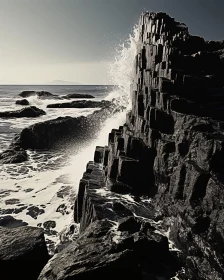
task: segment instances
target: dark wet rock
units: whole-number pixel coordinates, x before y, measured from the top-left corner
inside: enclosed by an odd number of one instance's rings
[[[85,99],[89,99],[96,98],[92,95],[88,94],[84,94],[72,93],[73,94],[68,94],[62,98],[71,99],[80,99],[78,98],[82,99],[81,98]]]
[[[17,206],[14,208],[0,209],[0,213],[1,215],[16,214],[20,213],[26,209],[27,207],[28,206],[17,207]]]
[[[29,211],[25,213],[27,214],[25,215],[28,215],[35,219],[37,219],[38,216],[46,212],[42,209],[36,206],[32,206],[26,209]]]
[[[19,199],[7,199],[9,200],[5,200],[5,204],[8,205],[18,204],[20,201]]]
[[[135,66],[136,74],[132,88],[132,109],[127,115],[125,124],[121,127],[112,130],[108,138],[108,145],[104,147],[96,147],[94,161],[89,162],[81,180],[74,208],[74,221],[80,224],[80,239],[88,246],[89,230],[96,223],[97,227],[90,237],[106,238],[100,242],[113,242],[115,252],[123,252],[127,249],[133,251],[142,274],[134,279],[172,279],[176,275],[178,279],[207,280],[223,280],[224,262],[224,187],[224,146],[223,125],[224,92],[223,87],[224,59],[223,42],[206,42],[203,38],[190,35],[186,26],[163,13],[147,13],[142,15],[139,26],[140,34]],[[75,253],[80,247],[72,248],[73,244],[68,251]],[[77,273],[76,265],[68,271]],[[112,253],[105,249],[107,259]],[[110,226],[103,223],[105,219],[109,220]],[[172,243],[168,244],[167,233]],[[136,265],[136,259],[131,258]],[[89,277],[95,274],[91,272]]]
[[[13,145],[9,147],[9,149],[1,153],[0,154],[0,163],[5,164],[12,164],[21,163],[28,160],[28,155],[26,151],[24,149],[17,146],[13,146]]]
[[[141,223],[135,218],[131,216],[131,217],[124,218],[120,220],[119,219],[118,227],[118,231],[123,231],[134,232],[132,233],[136,232],[139,232],[141,228]]]
[[[23,129],[21,133],[14,139],[13,143],[25,149],[48,149],[56,147],[64,146],[65,142],[74,144],[75,142],[82,143],[84,141],[88,141],[95,137],[95,136],[99,131],[99,129],[109,115],[115,113],[121,109],[117,110],[114,105],[109,106],[111,107],[103,108],[86,117],[81,116],[77,118],[67,117],[60,117],[56,119],[38,123],[34,124],[27,128]]]
[[[54,221],[47,221],[43,223],[43,226],[45,229],[49,229],[57,227],[56,226],[56,222]]]
[[[109,275],[113,278],[115,277],[119,279],[123,275],[129,278],[132,277],[138,280],[141,274],[137,264],[134,261],[134,254],[132,251],[126,250],[122,252],[115,252],[111,242],[105,241],[105,237],[103,235],[104,228],[95,227],[92,225],[83,237],[80,237],[78,243],[73,243],[64,250],[52,258],[39,276],[38,280],[48,279],[60,280],[69,278],[80,279],[94,278],[103,280]],[[83,240],[86,243],[82,244]],[[86,252],[86,248],[89,247]]]
[[[24,98],[30,97],[32,96],[36,96],[42,99],[59,99],[61,98],[57,95],[55,95],[49,92],[45,91],[24,91],[19,94],[19,96],[20,96]]]
[[[31,192],[35,189],[29,188],[27,189],[25,189],[24,192],[29,193],[27,192]]]
[[[49,258],[43,232],[41,229],[23,226],[18,228],[6,228],[0,227],[0,255],[1,277],[2,279],[13,280],[17,279],[32,280],[36,280],[42,269],[47,262]]]
[[[18,100],[14,103],[18,105],[23,105],[24,106],[29,105],[29,101],[26,99],[21,99],[23,100]]]
[[[29,106],[31,107],[26,107],[20,110],[14,111],[10,111],[0,112],[0,118],[21,118],[25,117],[29,118],[38,117],[46,114],[43,110],[38,108],[34,106]]]
[[[57,212],[62,213],[60,214],[65,215],[67,211],[67,206],[65,204],[61,204],[61,206],[60,204],[56,211]]]
[[[111,105],[111,102],[109,101],[91,101],[83,100],[81,101],[74,101],[72,102],[51,104],[47,105],[47,108],[103,108]]]
[[[15,228],[28,225],[27,223],[21,220],[16,219],[13,217],[9,215],[5,216],[0,217],[0,227],[13,228]]]

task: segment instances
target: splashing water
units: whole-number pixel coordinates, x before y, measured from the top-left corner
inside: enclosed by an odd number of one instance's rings
[[[36,226],[50,220],[56,221],[55,232],[62,232],[61,236],[66,233],[66,228],[73,220],[73,214],[72,207],[74,203],[74,199],[78,189],[79,183],[88,162],[93,159],[95,147],[99,145],[103,146],[107,145],[108,135],[112,128],[117,128],[125,123],[126,114],[131,105],[130,88],[134,78],[134,62],[137,50],[138,29],[135,28],[132,36],[123,44],[118,47],[113,60],[109,66],[109,74],[114,85],[116,85],[111,93],[104,99],[113,101],[118,109],[124,108],[108,118],[102,126],[95,140],[88,144],[83,145],[77,152],[62,155],[55,152],[52,155],[46,151],[45,155],[43,152],[37,153],[33,151],[29,151],[30,161],[25,163],[3,167],[0,178],[1,182],[0,197],[0,214],[4,214],[3,210],[7,210],[11,214],[10,210],[17,209],[17,213],[11,212],[16,219],[20,219],[32,226]],[[49,101],[40,99],[35,96],[28,99],[30,103],[38,105],[38,107],[46,107]],[[35,207],[34,212],[39,209],[43,212],[37,218],[33,218],[27,214],[27,207]],[[55,243],[58,239],[57,235],[47,236],[47,239]],[[60,164],[55,167],[55,160],[58,156]],[[10,203],[17,203],[17,205],[6,205],[6,200]]]
[[[108,95],[104,100],[109,100],[114,102],[117,108],[127,108],[121,112],[115,114],[107,119],[102,128],[96,139],[87,147],[86,147],[73,157],[70,163],[67,167],[70,175],[70,180],[74,187],[74,191],[77,193],[80,180],[85,169],[86,165],[89,161],[93,159],[95,147],[98,146],[103,146],[107,145],[109,132],[114,128],[117,128],[125,123],[126,113],[130,109],[131,105],[131,95],[130,97],[131,86],[134,80],[134,63],[137,52],[137,42],[139,34],[137,26],[135,26],[133,33],[126,42],[118,47],[115,54],[114,59],[109,66],[109,74],[113,82],[116,86],[114,90],[110,93]],[[68,227],[65,227],[60,236],[66,235],[66,230],[70,231]],[[73,218],[72,215],[71,222]],[[63,240],[63,237],[60,238]]]
[[[98,136],[89,146],[84,148],[81,152],[72,159],[72,163],[70,168],[72,168],[71,176],[72,180],[78,188],[77,182],[80,180],[85,169],[86,164],[93,158],[95,147],[100,145],[103,146],[107,145],[108,137],[109,132],[114,128],[117,128],[125,123],[126,112],[130,109],[131,103],[130,92],[130,88],[133,82],[134,78],[134,63],[137,51],[138,29],[135,25],[133,33],[125,43],[120,45],[116,50],[113,61],[109,64],[109,75],[114,85],[116,85],[113,91],[109,93],[105,100],[109,100],[115,103],[117,108],[122,107],[126,108],[125,110],[110,117],[107,120],[104,124]],[[75,167],[79,169],[75,171]]]
[[[114,85],[117,85],[117,89],[109,94],[106,98],[107,100],[111,100],[115,99],[116,105],[119,106],[123,106],[129,110],[131,106],[130,88],[133,83],[135,72],[134,63],[137,52],[137,47],[139,32],[137,25],[134,28],[132,36],[131,34],[126,42],[119,45],[116,50],[114,60],[110,63],[109,68],[109,75]]]

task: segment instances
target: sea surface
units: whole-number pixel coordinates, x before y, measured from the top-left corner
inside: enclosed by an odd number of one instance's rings
[[[117,127],[123,124],[125,119],[125,112],[114,115],[108,118],[95,140],[82,146],[81,142],[79,147],[73,146],[66,147],[66,143],[63,151],[28,151],[29,157],[29,161],[19,164],[6,164],[0,166],[0,221],[3,216],[9,215],[31,226],[38,226],[45,229],[45,237],[49,246],[53,247],[59,240],[59,235],[62,239],[63,233],[67,234],[67,227],[73,223],[72,212],[80,178],[85,170],[85,167],[88,161],[93,159],[94,151],[96,145],[106,145],[108,134],[112,128]],[[42,100],[35,96],[27,98],[31,105],[35,106],[44,110],[47,114],[36,118],[32,118],[6,119],[0,118],[0,151],[4,151],[11,142],[15,135],[24,128],[36,123],[56,118],[60,116],[70,116],[74,117],[85,116],[94,112],[97,108],[90,109],[62,108],[45,108],[49,104],[59,102],[63,102],[63,100],[46,99]],[[72,93],[90,94],[95,97],[93,100],[113,99],[120,94],[118,88],[113,86],[22,86],[0,86],[0,111],[17,110],[23,108],[21,105],[15,105],[15,101],[21,98],[17,95],[26,90],[45,91],[62,96]],[[69,102],[66,98],[65,102]]]
[[[90,86],[86,85],[80,86],[32,86],[28,85],[20,86],[0,86],[0,111],[21,109],[20,105],[15,105],[15,101],[19,98],[18,94],[26,90],[41,91],[45,91],[62,96],[70,93],[93,94],[96,100],[109,100],[115,103],[118,109],[122,107],[122,110],[117,110],[116,114],[108,116],[108,118],[100,128],[98,134],[94,139],[89,140],[89,143],[85,142],[73,145],[64,143],[64,150],[52,150],[28,151],[29,159],[27,162],[16,164],[4,164],[0,165],[0,225],[3,217],[8,216],[8,221],[13,218],[17,220],[11,223],[11,227],[15,227],[22,223],[25,223],[30,226],[37,226],[44,229],[46,241],[50,252],[54,253],[54,248],[61,244],[70,240],[72,233],[78,232],[78,225],[74,223],[73,214],[74,203],[80,180],[86,168],[86,164],[93,159],[95,148],[97,146],[104,146],[108,144],[108,135],[112,128],[117,128],[125,123],[126,115],[131,106],[131,90],[135,75],[135,70],[134,63],[137,51],[137,43],[139,35],[137,28],[135,28],[133,33],[129,38],[125,44],[121,44],[115,51],[114,58],[109,64],[109,75],[111,79],[116,86]],[[46,108],[49,103],[63,102],[63,100],[40,99],[36,96],[27,98],[30,104],[44,110],[46,115],[35,118],[5,119],[0,119],[0,152],[5,150],[9,145],[16,134],[24,128],[36,123],[65,116],[77,117],[82,116],[87,116],[100,108],[87,109],[63,108]]]

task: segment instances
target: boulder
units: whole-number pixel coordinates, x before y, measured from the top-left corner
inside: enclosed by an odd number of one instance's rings
[[[47,108],[103,108],[111,105],[111,102],[109,101],[97,101],[84,100],[80,101],[75,101],[67,103],[61,103],[51,104],[47,105]]]
[[[61,252],[57,254],[50,260],[41,273],[38,280],[58,280],[75,279],[79,280],[88,279],[96,279],[103,280],[108,278],[113,279],[121,279],[125,278],[136,279],[141,279],[141,273],[136,256],[134,254],[133,250],[127,250],[116,251],[111,241],[106,238],[105,234],[114,224],[107,220],[103,220],[92,224],[85,232],[84,234],[80,236],[76,243],[74,242]]]
[[[27,107],[20,110],[14,111],[10,111],[0,112],[0,118],[21,118],[25,117],[29,118],[38,117],[46,114],[43,110],[38,108],[34,106],[29,106],[31,107]]]
[[[83,99],[81,98],[86,99],[90,99],[95,98],[94,96],[89,94],[85,94],[71,93],[72,94],[68,94],[62,98],[71,99],[80,99],[78,98]]]
[[[15,104],[20,105],[25,105],[23,106],[29,105],[29,101],[27,99],[23,99],[21,100],[17,100],[15,103]]]
[[[40,229],[31,227],[24,226],[16,228],[6,228],[0,227],[0,259],[1,275],[1,279],[13,280],[17,279],[32,280],[36,280],[42,269],[46,264],[49,259],[49,257],[44,237],[44,232]]]

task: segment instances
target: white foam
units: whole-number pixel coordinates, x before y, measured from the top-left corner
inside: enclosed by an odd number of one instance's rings
[[[110,74],[114,83],[118,86],[104,99],[109,100],[113,100],[117,106],[126,108],[127,109],[109,117],[101,128],[97,137],[91,143],[80,148],[78,153],[72,150],[69,154],[64,155],[52,154],[50,160],[48,156],[42,158],[40,153],[30,152],[30,161],[25,163],[14,165],[3,165],[0,171],[0,176],[1,190],[8,192],[7,196],[0,200],[0,209],[7,209],[13,208],[18,209],[19,206],[13,205],[6,205],[4,200],[13,199],[19,199],[20,203],[26,206],[36,206],[42,208],[45,212],[34,219],[28,215],[26,209],[19,213],[13,214],[17,219],[21,219],[32,226],[36,226],[40,223],[50,220],[56,220],[56,226],[55,231],[63,231],[73,220],[73,214],[74,196],[78,189],[79,182],[88,162],[93,159],[94,152],[96,145],[105,146],[108,142],[108,135],[112,128],[116,128],[124,124],[127,112],[130,108],[131,104],[130,93],[130,86],[133,81],[133,71],[132,67],[136,53],[136,38],[137,30],[135,29],[134,34],[125,45],[121,46],[110,65]],[[61,116],[70,115],[74,117],[82,115],[86,116],[97,109],[47,109],[47,115],[41,117],[36,119],[29,119],[17,120],[10,126],[14,129],[20,129],[37,122],[43,121]],[[45,110],[49,103],[63,102],[60,100],[43,100],[33,96],[28,99],[31,105],[35,105]],[[71,186],[71,192],[63,197],[58,197],[57,192],[65,185]],[[63,203],[67,207],[67,214],[63,215],[55,210]],[[57,168],[47,167],[52,164],[56,166],[59,159],[65,164],[59,164]],[[57,236],[50,236],[49,238],[57,243]],[[61,176],[66,176],[66,182],[60,180]],[[126,199],[132,202],[132,198],[127,196]],[[31,187],[32,191],[26,192]],[[11,107],[19,109],[15,105]],[[41,205],[45,205],[43,209]]]

